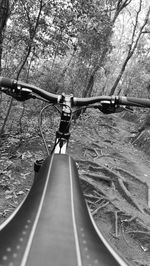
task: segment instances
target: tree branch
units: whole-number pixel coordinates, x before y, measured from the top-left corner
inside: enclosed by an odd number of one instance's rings
[[[133,0],[125,0],[123,3],[123,0],[118,0],[118,1],[115,14],[113,20],[112,19],[112,24],[114,24],[118,16],[123,9],[129,5],[132,1]]]
[[[142,0],[140,0],[139,8],[136,15],[135,24],[133,29],[133,33],[132,34],[130,47],[129,52],[131,51],[133,43],[134,43],[134,40],[137,27],[139,16],[139,15],[141,11],[142,4]]]
[[[27,54],[26,54],[24,59],[17,74],[17,79],[18,79],[23,68],[31,52],[33,41],[34,38],[36,33],[39,22],[40,17],[43,6],[42,3],[43,5],[43,0],[40,0],[40,5],[38,14],[35,25],[33,32],[30,31],[31,29],[30,27],[29,33],[30,33],[30,37],[29,44],[27,48]],[[29,19],[30,19],[30,18],[28,15]]]

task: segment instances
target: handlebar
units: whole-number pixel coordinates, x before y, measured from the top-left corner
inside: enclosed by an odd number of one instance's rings
[[[81,98],[73,97],[74,96],[70,97],[72,102],[71,103],[72,106],[81,107],[85,107],[89,105],[97,103],[102,104],[106,106],[117,106],[121,105],[130,106],[150,108],[150,99],[138,98],[133,97],[117,96],[102,96],[85,98]],[[40,96],[44,101],[44,99],[51,103],[55,103],[54,104],[63,102],[62,101],[62,95],[57,95],[46,91],[33,85],[29,84],[19,81],[7,78],[1,77],[0,78],[0,88],[8,88],[12,91],[12,97],[14,92],[16,96],[18,92],[19,93],[23,93],[21,96],[25,98],[20,100],[25,100],[30,98],[35,98],[35,95]],[[29,97],[25,97],[25,93],[28,93],[28,96],[30,91],[31,96]],[[3,92],[7,93],[6,91]],[[18,101],[17,97],[16,98]],[[34,97],[33,96],[34,93]]]
[[[52,93],[50,93],[39,88],[33,85],[29,84],[19,81],[7,78],[1,77],[0,78],[0,88],[2,87],[11,89],[13,93],[13,90],[16,91],[20,92],[22,87],[22,92],[24,88],[27,89],[31,90],[31,93],[34,93],[46,100],[55,104],[56,103],[57,103],[60,96],[61,95],[56,95]]]
[[[150,99],[140,98],[131,97],[119,96],[101,96],[97,97],[81,98],[74,98],[74,102],[76,106],[83,106],[96,103],[98,102],[107,101],[111,103],[111,104],[131,106],[142,107],[150,107]]]

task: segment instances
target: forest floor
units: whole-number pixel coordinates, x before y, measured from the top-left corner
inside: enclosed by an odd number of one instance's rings
[[[77,163],[84,195],[87,201],[98,227],[105,236],[120,252],[128,261],[129,265],[138,266],[150,266],[150,170],[149,155],[150,151],[149,142],[149,131],[143,133],[136,139],[137,133],[136,118],[131,114],[127,120],[127,114],[104,115],[94,111],[86,114],[73,125],[70,142],[69,151]],[[34,174],[33,169],[33,164],[36,159],[41,159],[44,153],[43,144],[38,134],[28,133],[25,136],[21,135],[13,135],[1,140],[0,153],[0,223],[2,223],[14,210],[22,200],[29,190],[32,183]],[[51,139],[48,139],[49,145],[51,145]],[[55,134],[51,132],[52,139]]]

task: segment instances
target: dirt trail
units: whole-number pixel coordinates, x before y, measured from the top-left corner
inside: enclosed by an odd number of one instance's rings
[[[129,142],[135,130],[135,123],[124,120],[118,115],[103,115],[94,111],[86,114],[73,125],[72,133],[69,147],[69,151],[76,160],[80,175],[82,186],[86,200],[99,228],[110,241],[122,254],[129,261],[129,265],[146,266],[150,266],[150,169],[149,158],[141,151],[137,149]],[[41,152],[42,142],[37,136],[31,137],[21,142],[17,137],[13,137],[12,146],[9,138],[8,142],[4,141],[0,149],[1,155],[0,161],[1,165],[0,175],[2,176],[0,183],[0,222],[3,222],[16,207],[26,194],[30,187],[33,179],[33,164],[34,160],[43,157],[43,152]],[[51,143],[51,138],[48,142]]]

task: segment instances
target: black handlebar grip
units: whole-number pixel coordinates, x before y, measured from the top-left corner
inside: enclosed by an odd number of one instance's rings
[[[10,88],[13,89],[17,87],[17,81],[12,79],[1,77],[0,78],[0,87]]]
[[[123,97],[116,97],[117,102],[120,104],[127,105],[125,106],[130,106],[145,107],[149,107],[150,109],[150,99],[139,98],[133,97],[127,97],[121,96]]]

